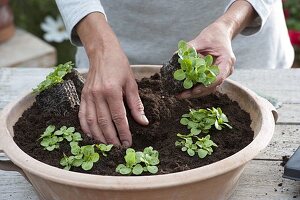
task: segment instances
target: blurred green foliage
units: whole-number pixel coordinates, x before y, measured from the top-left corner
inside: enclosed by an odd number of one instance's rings
[[[56,19],[58,15],[60,15],[59,11],[54,0],[10,0],[10,5],[12,8],[14,14],[15,22],[16,26],[26,30],[31,33],[44,40],[43,37],[44,31],[40,28],[40,24],[44,21],[45,17],[49,15]],[[76,47],[71,44],[68,39],[62,43],[48,42],[48,43],[56,48],[57,52],[57,63],[64,63],[68,61],[74,61]]]
[[[287,0],[283,2],[286,18],[286,22],[289,29],[298,30],[300,31],[300,1],[298,0]]]

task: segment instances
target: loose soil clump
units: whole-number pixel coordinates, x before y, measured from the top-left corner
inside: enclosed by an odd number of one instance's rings
[[[159,152],[159,157],[160,161],[158,174],[164,174],[177,172],[192,169],[216,162],[232,155],[239,151],[249,144],[253,139],[254,134],[250,127],[251,120],[250,115],[241,109],[237,102],[233,102],[225,95],[218,93],[201,98],[180,100],[173,96],[165,93],[165,85],[159,73],[149,78],[144,78],[138,82],[140,96],[143,102],[145,109],[145,113],[151,123],[147,126],[142,126],[136,123],[131,116],[127,108],[127,115],[129,124],[133,139],[133,143],[132,148],[138,151],[142,151],[146,147],[151,146]],[[59,148],[51,152],[44,150],[40,143],[39,137],[49,125],[55,125],[58,129],[62,126],[75,127],[76,131],[82,133],[83,141],[78,144],[83,145],[93,144],[98,142],[86,136],[81,129],[78,117],[79,106],[74,106],[74,108],[65,113],[55,112],[47,112],[38,105],[38,99],[30,108],[26,110],[14,126],[14,140],[21,149],[29,155],[38,160],[50,165],[57,167],[62,168],[59,163],[64,154],[71,155],[69,143],[65,141],[61,142]],[[202,159],[197,156],[191,157],[174,145],[177,138],[176,133],[190,133],[187,128],[179,123],[181,115],[189,112],[190,108],[199,109],[197,108],[220,107],[227,116],[233,129],[223,128],[220,132],[213,128],[210,132],[211,139],[218,145],[213,154]],[[124,163],[125,148],[120,147],[113,147],[107,157],[101,156],[100,161],[95,164],[91,171],[85,171],[80,168],[72,168],[72,171],[103,175],[119,175],[115,171],[118,164]],[[84,85],[75,84],[76,80],[72,80],[77,90]],[[64,80],[71,80],[70,76]],[[203,138],[206,134],[200,135]]]

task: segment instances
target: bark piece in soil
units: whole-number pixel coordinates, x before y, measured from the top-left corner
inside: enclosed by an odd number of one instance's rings
[[[81,98],[81,92],[83,88],[85,80],[85,79],[77,70],[73,69],[72,70],[72,71],[66,75],[65,76],[63,79],[66,80],[72,80],[76,88],[76,89],[79,99]]]
[[[36,96],[36,103],[37,105],[42,111],[50,113],[56,115],[66,115],[67,112],[72,112],[76,107],[80,105],[79,97],[78,97],[74,83],[70,80],[65,81],[42,92]]]

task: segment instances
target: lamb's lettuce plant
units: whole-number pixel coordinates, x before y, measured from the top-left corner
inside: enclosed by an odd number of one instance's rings
[[[189,130],[190,128],[193,135],[197,135],[201,133],[208,133],[210,129],[211,129],[213,125],[217,130],[222,130],[225,126],[231,129],[232,127],[227,123],[229,122],[227,116],[222,112],[221,108],[216,108],[212,107],[212,108],[194,110],[196,109],[190,109],[190,113],[182,115],[180,122],[182,125],[186,125]]]
[[[59,147],[59,141],[60,143],[63,139],[63,137],[60,137],[54,134],[55,126],[53,125],[49,125],[40,137],[39,139],[42,139],[40,143],[44,148],[45,149],[49,151],[53,151],[54,149],[58,149]]]
[[[210,135],[200,138],[197,136],[192,135],[194,134],[189,134],[187,135],[178,133],[177,135],[179,138],[180,139],[175,142],[175,146],[181,147],[181,149],[183,152],[187,152],[190,157],[194,156],[197,152],[198,157],[202,159],[203,157],[204,159],[207,155],[211,155],[213,152],[213,147],[217,147],[217,145],[210,139]]]
[[[63,126],[58,130],[55,131],[55,126],[53,125],[49,125],[39,139],[42,139],[40,143],[44,148],[45,149],[49,151],[52,151],[59,148],[59,143],[65,139],[70,142],[77,142],[82,141],[82,138],[80,133],[79,132],[75,132],[75,128],[73,127],[69,127]]]
[[[40,83],[37,87],[38,88],[33,89],[34,94],[35,93],[39,93],[53,86],[62,82],[63,82],[63,78],[66,74],[70,73],[74,64],[70,61],[64,64],[61,64],[56,67],[55,67],[54,71],[47,75],[45,80]]]
[[[94,163],[98,161],[100,157],[98,153],[96,151],[95,153],[94,145],[79,146],[77,142],[72,142],[70,143],[72,156],[67,157],[66,155],[61,159],[60,163],[66,170],[70,170],[71,167],[80,167],[80,165],[82,169],[86,171],[91,170],[94,164]]]
[[[205,56],[204,58],[200,57],[194,47],[189,47],[186,41],[181,40],[178,44],[178,54],[179,58],[178,61],[180,65],[180,69],[176,70],[173,75],[174,79],[179,81],[183,81],[183,87],[186,89],[191,89],[194,85],[199,83],[205,86],[212,84],[216,79],[216,77],[219,73],[219,68],[217,65],[213,65],[213,57],[210,55]]]
[[[107,156],[107,152],[108,152],[112,149],[113,145],[111,144],[108,145],[104,144],[97,144],[95,145],[98,150],[100,151],[102,155],[106,157]]]
[[[159,167],[155,166],[159,164],[159,153],[150,146],[151,147],[146,147],[143,151],[143,152],[138,151],[137,153],[133,148],[129,148],[126,150],[126,154],[124,157],[126,163],[124,164],[119,164],[116,169],[116,173],[117,172],[123,175],[132,175],[130,174],[138,175],[142,174],[144,172],[148,172],[154,174],[158,173],[158,168]]]

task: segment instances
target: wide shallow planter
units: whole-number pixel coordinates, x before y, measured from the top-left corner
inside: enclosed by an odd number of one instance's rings
[[[194,200],[226,200],[231,195],[246,164],[268,145],[273,135],[277,114],[273,106],[267,101],[259,97],[254,93],[248,89],[231,80],[227,80],[220,86],[219,91],[228,95],[230,99],[237,101],[242,109],[249,112],[252,120],[251,127],[254,132],[254,140],[246,147],[232,156],[209,165],[194,169],[165,175],[143,176],[105,176],[84,174],[68,171],[51,166],[34,159],[21,150],[16,144],[13,139],[13,126],[24,111],[31,106],[34,100],[34,96],[30,93],[21,97],[4,108],[0,118],[0,150],[4,152],[12,161],[0,161],[0,168],[7,170],[16,170],[20,172],[29,180],[40,196],[41,199],[48,200],[94,200],[98,199],[105,200],[111,200],[115,199],[130,200],[139,199],[148,200],[177,200],[185,199]],[[158,72],[161,66],[131,66],[137,78],[146,77]]]

